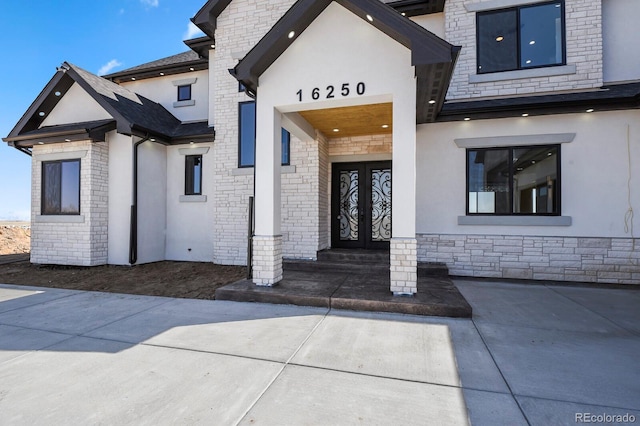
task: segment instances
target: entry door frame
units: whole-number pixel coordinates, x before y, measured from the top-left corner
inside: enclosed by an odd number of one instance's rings
[[[388,168],[391,172],[392,168],[392,163],[390,159],[385,161],[354,162],[342,163],[332,163],[331,200],[331,242],[333,248],[345,248],[379,250],[389,250],[390,245],[389,241],[372,241],[372,183],[371,174],[373,169]],[[339,173],[345,170],[358,170],[358,208],[359,212],[358,229],[358,240],[340,240],[340,182]],[[391,194],[391,204],[392,202],[393,194]],[[391,174],[391,180],[394,178]]]

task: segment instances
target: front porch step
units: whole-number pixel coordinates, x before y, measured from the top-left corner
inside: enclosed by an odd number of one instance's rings
[[[285,259],[283,263],[283,267],[285,271],[315,272],[351,272],[361,274],[389,275],[389,251],[352,250],[344,249],[330,249],[317,252],[318,261],[308,260],[303,260]],[[445,263],[419,262],[417,267],[418,277],[446,277],[450,274]]]
[[[367,263],[384,263],[389,264],[389,250],[369,250],[347,249],[328,249],[326,250],[317,251],[317,257],[318,261],[338,262],[342,262],[358,264]]]

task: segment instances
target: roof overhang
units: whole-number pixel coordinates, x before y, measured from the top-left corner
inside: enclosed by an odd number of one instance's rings
[[[215,31],[217,24],[217,18],[222,12],[231,2],[231,0],[210,0],[201,8],[191,20],[194,24],[213,40],[215,40]]]
[[[460,48],[446,42],[399,13],[391,7],[379,1],[363,0],[336,0],[336,2],[410,50],[412,64],[415,68],[417,83],[416,98],[417,102],[416,123],[422,123],[434,121],[438,112],[444,101]],[[298,0],[287,12],[238,64],[229,72],[243,84],[250,96],[257,96],[259,78],[275,61],[324,10],[333,0]],[[287,35],[292,31],[297,35],[290,39]],[[374,17],[372,22],[368,21],[367,16]]]
[[[199,55],[204,58],[209,59],[209,54],[210,50],[215,49],[215,40],[211,37],[205,34],[205,36],[183,41],[188,47],[194,51]]]
[[[106,141],[106,133],[116,129],[116,121],[112,119],[101,120],[44,127],[15,136],[2,139],[6,142],[13,146],[23,148],[52,143],[60,143],[84,140],[90,140],[94,142],[102,142]]]
[[[148,68],[141,70],[123,71],[110,74],[104,77],[116,83],[121,83],[136,80],[141,80],[150,78],[154,78],[165,75],[172,75],[204,70],[208,69],[208,59],[198,59],[198,60],[169,65],[164,65]],[[201,53],[196,50],[197,53]]]
[[[430,14],[443,12],[444,8],[445,0],[401,0],[397,1],[391,1],[386,4],[390,6],[405,16],[409,17]]]
[[[444,122],[483,119],[489,119],[545,115],[640,109],[640,82],[605,86],[600,89],[580,92],[518,97],[457,102],[449,102],[444,105],[437,119],[438,122]]]

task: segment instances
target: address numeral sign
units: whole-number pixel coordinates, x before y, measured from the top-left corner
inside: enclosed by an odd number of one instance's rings
[[[344,83],[340,86],[328,85],[324,90],[318,87],[313,88],[310,92],[305,92],[301,89],[296,92],[299,102],[301,102],[309,96],[312,100],[327,99],[333,99],[339,96],[346,97],[353,93],[363,96],[366,90],[366,86],[364,82],[358,82],[355,86],[351,86],[350,83]]]

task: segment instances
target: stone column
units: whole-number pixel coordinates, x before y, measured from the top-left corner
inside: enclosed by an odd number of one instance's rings
[[[256,285],[267,286],[273,286],[282,279],[282,247],[281,224],[281,115],[273,106],[258,99],[256,105],[256,138],[255,161],[255,236],[253,242],[253,281]]]
[[[415,112],[415,95],[402,99],[394,99],[393,108],[393,138],[392,161],[392,237],[390,243],[390,290],[395,295],[414,295],[417,291],[417,243],[415,231],[416,221],[416,135]]]

